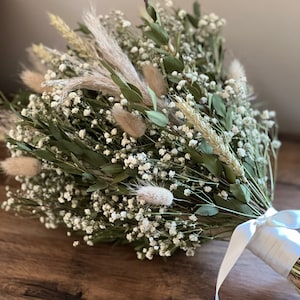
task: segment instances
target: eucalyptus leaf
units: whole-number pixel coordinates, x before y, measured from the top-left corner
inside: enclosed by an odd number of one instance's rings
[[[227,109],[226,116],[225,127],[227,131],[230,131],[232,129],[233,119],[233,110],[231,107]]]
[[[148,14],[153,20],[155,23],[157,20],[157,15],[156,11],[153,6],[149,5],[147,7],[147,12]]]
[[[135,90],[131,88],[127,85],[127,87],[120,87],[120,89],[123,95],[128,101],[133,102],[142,102],[142,96]]]
[[[45,160],[49,162],[55,162],[56,160],[55,154],[47,150],[39,149],[37,149],[33,151],[33,153],[35,156]]]
[[[213,154],[213,151],[211,146],[204,140],[202,140],[201,143],[200,148],[203,153],[208,154]]]
[[[90,186],[87,190],[87,192],[94,192],[98,190],[102,190],[108,187],[108,184],[105,182],[99,182],[95,184]]]
[[[195,82],[187,88],[189,89],[189,90],[196,100],[200,100],[202,98],[203,94],[203,93],[199,85]]]
[[[157,101],[155,92],[149,87],[148,86],[148,91],[152,101],[154,111],[157,111]]]
[[[90,181],[94,181],[95,180],[95,176],[87,172],[83,172],[85,173],[82,173],[82,177],[85,179]]]
[[[67,141],[68,140],[60,140],[56,142],[52,142],[51,144],[55,145],[57,148],[68,153],[70,152],[75,154],[78,155],[82,155],[83,153],[83,149],[75,143]]]
[[[245,185],[241,184],[231,184],[230,187],[230,191],[234,197],[238,200],[243,203],[249,203],[251,199],[251,193],[250,191]]]
[[[163,127],[167,125],[169,121],[168,117],[164,114],[163,113],[158,111],[153,111],[154,110],[150,111],[146,111],[146,113],[149,119],[155,124],[161,127]]]
[[[213,107],[218,115],[224,117],[226,116],[226,107],[223,100],[219,95],[215,94],[212,97],[212,103]]]
[[[196,28],[198,27],[199,20],[197,18],[190,14],[187,14],[187,18],[191,25]]]
[[[218,178],[220,178],[222,173],[222,165],[217,156],[212,154],[208,154],[202,153],[203,164],[209,171],[211,173]]]
[[[228,198],[230,199],[226,200],[217,195],[214,195],[214,199],[215,203],[217,206],[226,208],[226,209],[245,214],[249,215],[253,215],[253,211],[251,209],[248,205],[249,204],[245,204],[239,201],[237,201],[233,198]]]
[[[200,19],[201,15],[201,11],[199,2],[197,1],[195,1],[193,5],[193,11],[195,16],[199,19]]]
[[[127,172],[123,172],[121,173],[120,173],[114,176],[112,183],[113,184],[115,184],[123,181],[129,177],[129,174],[125,173]]]
[[[83,156],[82,154],[83,159],[85,159],[88,163],[94,167],[100,167],[105,164],[107,163],[107,159],[101,154],[97,152],[87,149],[83,151]]]
[[[111,163],[101,166],[101,170],[106,173],[109,174],[113,175],[116,174],[120,173],[123,169],[123,167],[121,165],[117,164],[112,164]]]
[[[184,66],[183,62],[179,59],[172,56],[165,56],[163,60],[164,67],[167,73],[172,73],[173,71],[182,72],[184,68]]]
[[[236,177],[235,173],[229,166],[225,165],[223,165],[225,173],[226,178],[229,183],[235,183],[236,181]]]
[[[150,30],[145,32],[145,35],[152,40],[158,45],[165,45],[168,43],[169,39],[167,32],[163,29],[161,25],[157,23],[151,23],[149,22],[148,24],[151,29]]]
[[[213,216],[219,213],[219,209],[213,205],[209,204],[204,204],[199,208],[195,211],[196,216],[197,215],[206,216]]]
[[[194,161],[199,164],[202,164],[203,162],[203,158],[201,153],[198,153],[200,152],[192,148],[187,148],[186,151],[190,154],[192,161]]]

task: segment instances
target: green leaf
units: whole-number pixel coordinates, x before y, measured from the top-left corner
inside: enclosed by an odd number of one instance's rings
[[[251,208],[246,204],[239,202],[241,201],[236,201],[233,199],[224,200],[224,199],[217,195],[214,195],[215,204],[220,207],[224,207],[224,208],[237,212],[243,213],[249,215],[253,215],[253,212]]]
[[[150,111],[146,111],[146,113],[149,119],[155,124],[161,127],[163,127],[167,125],[169,121],[168,117],[164,114],[163,113],[158,111],[153,111],[154,110]]]
[[[224,117],[226,116],[226,107],[222,98],[216,94],[215,93],[212,97],[212,103],[213,107],[218,115]]]
[[[82,175],[82,171],[69,163],[67,163],[60,161],[61,162],[56,162],[56,165],[61,168],[64,172],[75,175]]]
[[[123,169],[124,168],[120,165],[118,164],[114,164],[108,163],[110,164],[103,165],[101,168],[102,171],[108,174],[112,174],[111,175],[120,173]]]
[[[20,142],[16,141],[15,143],[18,147],[19,149],[27,152],[31,152],[34,148],[28,144],[24,142]]]
[[[70,142],[65,140],[60,140],[56,142],[51,143],[54,145],[58,147],[58,149],[63,150],[68,153],[70,152],[75,154],[76,155],[82,155],[83,153],[83,149],[75,143],[74,142]]]
[[[147,7],[147,12],[148,14],[153,20],[155,23],[157,20],[157,14],[153,6],[149,5]]]
[[[106,188],[107,188],[108,184],[105,182],[99,182],[95,184],[90,186],[87,190],[87,192],[93,192],[98,190],[102,190]]]
[[[255,178],[256,176],[256,171],[255,173],[256,168],[255,164],[252,160],[247,157],[246,157],[244,162],[243,163],[244,168],[245,168],[250,175]]]
[[[91,32],[85,24],[79,22],[78,24],[79,28],[76,30],[74,31],[80,31],[85,34],[87,35],[92,33]]]
[[[90,181],[94,181],[95,180],[95,176],[89,173],[85,172],[83,174],[82,172],[82,177],[85,179]]]
[[[141,94],[139,93],[135,90],[131,88],[127,85],[129,87],[121,87],[120,89],[123,95],[128,101],[133,102],[142,102],[143,99],[142,98]]]
[[[154,112],[155,111],[157,111],[157,101],[155,92],[149,87],[148,86],[148,91],[152,101],[153,105]]]
[[[202,153],[203,165],[208,169],[210,173],[212,173],[215,177],[220,178],[222,173],[222,165],[217,156],[212,154],[208,154]]]
[[[195,1],[193,5],[193,10],[196,17],[199,18],[201,17],[201,14],[200,5],[198,1]]]
[[[115,184],[123,181],[129,177],[129,174],[128,174],[124,172],[120,173],[118,175],[114,176],[114,178],[112,182],[112,184]]]
[[[209,204],[203,204],[202,206],[195,211],[195,214],[203,216],[213,216],[219,213],[219,209],[213,205]]]
[[[197,162],[195,163],[202,164],[203,162],[203,158],[201,153],[200,153],[196,150],[191,148],[187,148],[186,150],[191,156],[192,161]]]
[[[196,28],[198,27],[198,24],[199,20],[195,17],[190,14],[187,14],[187,18],[191,25]]]
[[[151,29],[150,31],[146,31],[145,34],[148,38],[152,39],[157,45],[167,45],[169,40],[169,37],[167,33],[162,27],[160,24],[156,23],[148,23],[148,24]]]
[[[120,89],[123,88],[129,88],[129,87],[126,81],[120,77],[120,76],[116,74],[114,70],[111,70],[112,74],[111,72],[111,78]]]
[[[226,118],[225,127],[227,131],[230,131],[232,129],[233,119],[233,110],[230,106],[230,109],[229,107],[226,113]]]
[[[230,187],[230,191],[234,197],[238,200],[243,203],[249,203],[251,199],[251,193],[249,189],[244,185],[240,184],[231,184]]]
[[[83,151],[83,155],[82,156],[83,160],[85,160],[92,166],[98,168],[96,167],[100,167],[103,165],[107,163],[107,161],[105,157],[99,153],[88,149]]]
[[[182,72],[184,68],[184,66],[183,62],[179,59],[172,56],[165,56],[163,60],[164,67],[167,73],[172,73],[174,71]]]
[[[204,140],[202,140],[201,143],[200,148],[203,153],[208,154],[213,154],[213,151],[211,146]]]
[[[202,98],[203,94],[203,93],[199,85],[195,82],[193,84],[189,86],[189,90],[196,100],[200,100]]]
[[[55,154],[47,150],[37,149],[33,151],[33,153],[35,156],[45,160],[49,162],[55,162],[56,160]]]
[[[236,176],[234,171],[226,165],[223,165],[225,173],[226,178],[229,183],[235,183],[236,181]]]

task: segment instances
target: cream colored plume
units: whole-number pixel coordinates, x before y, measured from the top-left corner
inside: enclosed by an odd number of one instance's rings
[[[135,138],[138,138],[143,136],[146,130],[146,124],[140,119],[129,112],[123,109],[118,107],[114,107],[112,110],[112,115],[119,126],[129,135]]]
[[[170,206],[172,203],[174,199],[172,192],[165,188],[156,186],[148,185],[150,186],[141,186],[136,189],[135,193],[138,201],[154,205]]]
[[[7,175],[16,176],[24,176],[31,177],[35,176],[40,173],[41,168],[41,164],[40,161],[35,158],[31,157],[26,157],[22,156],[20,157],[12,157],[0,162],[0,165],[2,169]]]
[[[228,79],[234,79],[235,81],[236,88],[237,88],[243,99],[247,97],[247,79],[244,67],[243,66],[237,59],[234,59],[230,64],[228,69],[228,73],[227,75]]]
[[[141,92],[144,100],[147,105],[152,103],[149,93],[148,93],[146,84],[141,80],[137,72],[126,54],[122,50],[115,39],[111,36],[99,21],[98,17],[96,15],[94,10],[89,11],[91,12],[86,12],[83,17],[84,23],[94,36],[97,43],[97,49],[100,56],[103,59],[115,70],[128,82],[136,86]]]
[[[16,124],[18,119],[16,115],[10,111],[2,109],[1,111],[0,109],[0,140],[4,140],[6,135],[8,135],[9,131],[14,128]]]
[[[66,39],[68,43],[73,49],[77,51],[79,56],[84,58],[91,59],[95,58],[95,53],[88,43],[82,39],[79,35],[70,28],[59,16],[52,14],[49,13],[49,16],[51,24],[52,25],[57,29],[62,36],[62,37]]]
[[[159,97],[166,94],[166,87],[164,79],[162,73],[159,71],[160,70],[152,65],[148,64],[146,65],[144,65],[142,71],[143,71],[143,75],[145,80],[149,86],[155,93],[158,97]]]
[[[49,88],[42,85],[43,82],[45,81],[44,76],[44,75],[38,72],[29,70],[30,69],[27,69],[21,72],[20,77],[24,84],[33,91],[37,93],[44,93],[42,92],[47,91],[51,90]]]
[[[77,77],[66,79],[52,80],[45,82],[45,85],[49,86],[62,85],[63,87],[61,98],[64,99],[70,91],[73,91],[77,89],[87,89],[95,91],[100,91],[106,94],[116,97],[120,97],[120,90],[112,80],[111,78],[100,73],[95,72],[92,74],[88,74],[81,77]]]

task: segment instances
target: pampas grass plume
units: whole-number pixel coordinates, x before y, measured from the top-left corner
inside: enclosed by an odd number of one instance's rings
[[[117,123],[126,133],[132,137],[137,138],[142,137],[144,134],[146,130],[146,125],[143,121],[124,109],[118,107],[114,107],[112,110],[112,115]]]
[[[158,97],[159,97],[166,94],[166,88],[164,79],[162,73],[155,67],[153,65],[147,64],[148,65],[144,65],[142,70],[145,80],[149,86],[155,93]]]
[[[150,186],[143,186],[139,187],[136,191],[136,196],[138,201],[148,203],[148,204],[159,205],[169,206],[172,204],[174,197],[172,193],[172,192],[167,189],[162,187],[154,186],[148,185]]]
[[[43,75],[37,72],[32,71],[27,69],[28,70],[24,70],[21,74],[20,77],[24,84],[32,90],[37,93],[41,93],[47,90],[48,89],[49,91],[49,88],[46,88],[42,86],[43,81],[45,80]]]
[[[36,175],[40,172],[41,168],[41,164],[40,161],[35,158],[31,157],[27,157],[21,156],[19,157],[12,157],[8,158],[5,160],[0,162],[0,165],[2,169],[7,175],[16,176],[23,176],[32,177]]]

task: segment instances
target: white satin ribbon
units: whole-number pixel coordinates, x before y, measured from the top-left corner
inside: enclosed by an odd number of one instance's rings
[[[216,287],[215,300],[219,300],[218,293],[221,286],[232,268],[244,250],[248,246],[252,252],[264,260],[279,273],[287,277],[291,269],[300,256],[300,234],[293,229],[300,229],[300,210],[285,210],[278,212],[273,208],[269,208],[263,216],[245,222],[236,227],[232,235],[226,252],[219,270]]]

